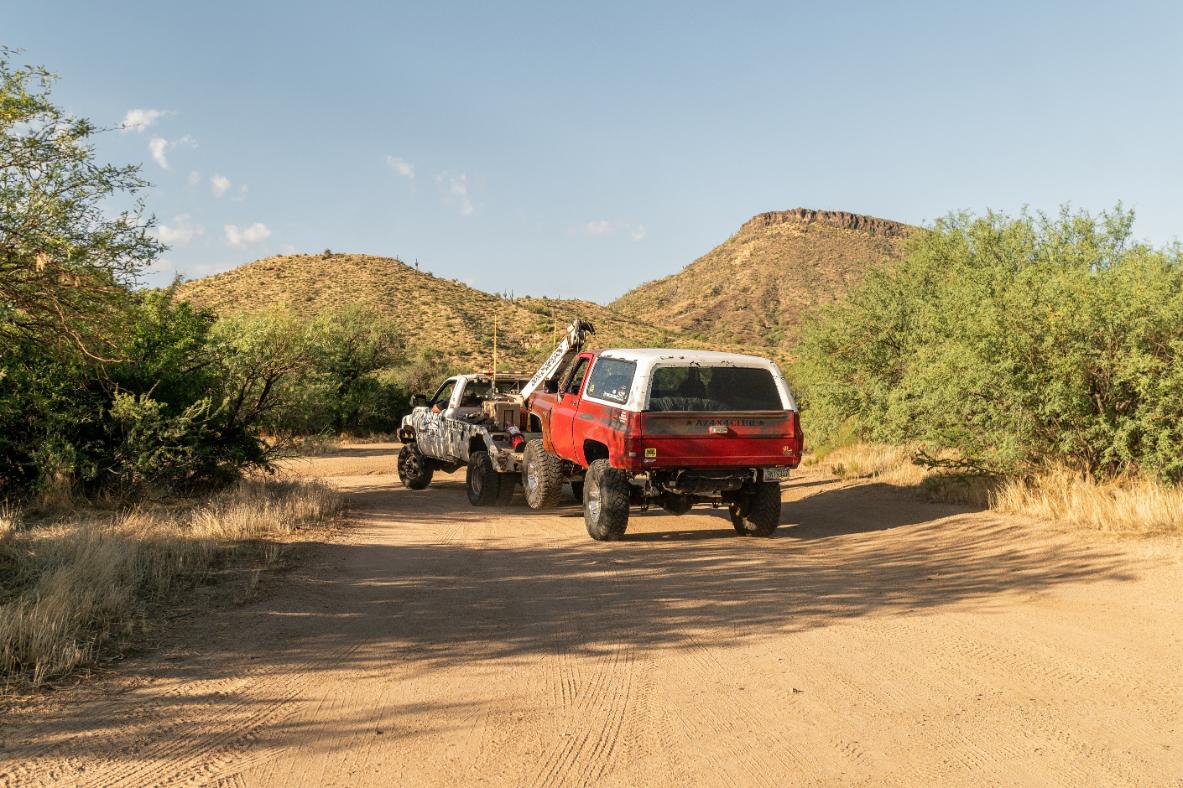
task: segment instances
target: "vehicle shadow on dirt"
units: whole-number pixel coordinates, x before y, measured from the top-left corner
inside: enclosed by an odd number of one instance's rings
[[[137,760],[137,736],[151,738],[168,721],[167,735],[183,738],[188,720],[201,718],[201,737],[176,747],[196,753],[209,740],[234,736],[234,715],[218,716],[247,704],[288,703],[322,672],[378,681],[402,680],[465,663],[512,663],[525,670],[552,655],[653,652],[721,646],[820,628],[870,615],[908,615],[954,604],[982,613],[1064,584],[1128,578],[1119,554],[1101,543],[1052,534],[1033,539],[1015,522],[983,512],[920,502],[880,485],[868,484],[825,490],[785,504],[780,538],[757,539],[734,536],[725,512],[654,520],[639,515],[629,540],[605,545],[588,540],[574,502],[564,510],[572,519],[515,507],[485,510],[468,508],[462,487],[445,480],[436,491],[415,493],[386,485],[351,492],[359,535],[373,528],[402,530],[390,544],[349,541],[315,544],[304,562],[283,577],[271,579],[261,599],[225,614],[188,646],[190,656],[174,661],[144,658],[136,669],[153,681],[178,688],[154,698],[151,714],[138,710],[143,726],[125,722],[148,698],[134,695],[94,711],[81,704],[23,723],[19,732],[7,737],[5,758],[30,758],[52,746]],[[268,741],[330,747],[335,732],[267,717]],[[483,521],[481,538],[450,536],[448,530]],[[545,539],[522,539],[522,524],[545,528]],[[104,736],[74,736],[109,727]]]

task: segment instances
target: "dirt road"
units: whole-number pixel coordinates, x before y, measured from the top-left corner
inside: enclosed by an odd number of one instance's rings
[[[721,513],[635,515],[626,542],[602,545],[588,540],[576,507],[538,515],[523,506],[480,511],[467,506],[460,475],[442,477],[426,492],[405,491],[391,475],[393,447],[364,446],[305,463],[305,472],[328,476],[351,495],[357,519],[338,540],[314,546],[295,571],[267,580],[259,598],[96,680],[13,714],[0,728],[0,784],[65,783],[79,785],[214,783],[252,785],[639,784],[1183,784],[1183,544],[1178,538],[1124,539],[1072,532],[916,500],[875,484],[837,484],[820,472],[804,473],[786,486],[783,526],[774,540],[738,539]]]

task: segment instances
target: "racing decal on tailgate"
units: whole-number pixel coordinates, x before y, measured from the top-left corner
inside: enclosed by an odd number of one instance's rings
[[[746,435],[783,435],[788,416],[786,411],[766,414],[747,414],[740,416],[700,417],[679,416],[679,417],[654,418],[651,413],[645,421],[644,430],[646,434],[686,435],[705,434],[725,434],[734,429],[742,430]]]

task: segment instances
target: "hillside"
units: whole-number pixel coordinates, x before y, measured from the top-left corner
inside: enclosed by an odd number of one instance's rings
[[[624,317],[605,306],[585,301],[536,298],[507,299],[472,288],[458,281],[440,278],[391,258],[351,254],[281,256],[266,258],[214,275],[181,284],[179,296],[218,313],[253,312],[282,304],[304,315],[357,303],[393,320],[412,351],[428,352],[446,362],[484,368],[491,364],[494,315],[497,319],[499,355],[503,369],[513,366],[529,370],[551,350],[561,329],[576,316],[591,320],[597,329],[595,346],[670,344],[667,330]]]
[[[868,266],[902,257],[905,239],[918,228],[896,222],[851,213],[802,209],[759,214],[745,223],[733,236],[676,274],[639,286],[612,303],[611,308],[715,343],[756,347],[771,347],[786,353],[794,344],[803,313],[817,304],[832,301],[861,279]]]
[[[498,346],[503,365],[530,369],[550,351],[562,327],[576,316],[591,320],[597,328],[594,346],[682,346],[775,351],[778,356],[791,352],[803,313],[816,304],[831,301],[861,279],[867,266],[901,257],[905,239],[916,227],[851,213],[800,209],[760,214],[745,223],[732,237],[676,274],[639,286],[606,307],[589,301],[527,297],[507,299],[425,272],[392,258],[356,254],[294,255],[264,258],[232,270],[181,284],[180,296],[219,313],[258,311],[280,303],[304,315],[357,303],[395,321],[412,352],[429,353],[452,365],[486,367],[491,363],[494,314],[499,326]]]

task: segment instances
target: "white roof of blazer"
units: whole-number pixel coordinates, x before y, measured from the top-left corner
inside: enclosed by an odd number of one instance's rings
[[[660,348],[628,349],[611,348],[595,351],[596,356],[636,362],[637,368],[628,400],[623,404],[610,402],[594,397],[587,398],[632,411],[642,411],[647,406],[652,369],[662,366],[690,366],[694,365],[751,367],[769,369],[780,392],[784,407],[789,410],[797,410],[795,400],[781,371],[773,361],[761,356],[713,351]]]
[[[598,355],[638,362],[639,366],[654,366],[662,362],[667,362],[673,365],[687,365],[695,363],[718,365],[729,362],[739,366],[752,366],[761,367],[776,366],[768,359],[760,356],[714,351],[661,348],[611,348],[596,351]]]

